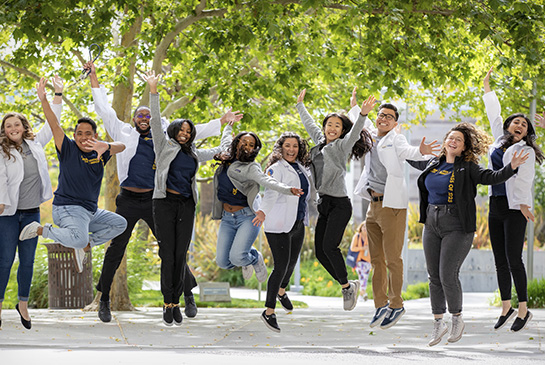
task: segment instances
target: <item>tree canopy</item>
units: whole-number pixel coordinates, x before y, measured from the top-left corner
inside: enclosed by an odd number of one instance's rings
[[[1,104],[3,111],[16,110],[42,119],[33,88],[40,76],[58,73],[69,85],[63,98],[71,110],[62,117],[66,126],[72,125],[75,117],[92,113],[89,81],[71,85],[81,73],[82,63],[89,58],[87,47],[94,42],[105,49],[96,63],[100,81],[111,92],[113,105],[120,119],[128,122],[135,107],[147,104],[148,91],[141,76],[148,68],[164,74],[161,92],[163,114],[169,118],[186,117],[198,123],[217,117],[229,107],[243,111],[245,116],[239,129],[255,130],[271,141],[284,129],[302,131],[299,121],[293,117],[296,97],[301,88],[307,88],[307,104],[317,118],[330,111],[347,109],[350,91],[358,85],[360,98],[371,93],[381,100],[405,100],[410,107],[410,123],[423,123],[433,108],[456,111],[456,117],[470,116],[483,120],[482,79],[490,66],[497,67],[491,84],[499,95],[506,115],[516,111],[528,113],[531,100],[536,97],[539,110],[544,103],[542,90],[545,85],[544,55],[545,1],[492,0],[488,1],[429,0],[397,1],[392,0],[354,1],[313,0],[243,1],[234,0],[188,1],[69,0],[65,2],[11,0],[0,5],[0,72]]]

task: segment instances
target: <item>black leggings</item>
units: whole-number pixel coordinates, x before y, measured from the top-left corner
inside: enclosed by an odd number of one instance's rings
[[[265,232],[273,257],[274,263],[274,267],[267,284],[267,293],[265,305],[268,308],[275,308],[276,304],[276,298],[279,288],[285,288],[287,287],[296,264],[303,244],[305,231],[303,220],[297,220],[289,233],[271,233]]]
[[[316,224],[315,233],[315,251],[317,259],[334,279],[342,285],[348,283],[346,266],[344,258],[339,247],[341,243],[345,228],[349,221],[352,214],[352,206],[349,197],[334,197],[327,195],[321,195],[318,207],[319,216]]]
[[[513,278],[519,302],[527,302],[527,279],[526,272],[522,257],[526,227],[527,223],[526,219],[520,210],[515,210],[509,209],[507,197],[502,196],[498,197],[490,197],[489,206],[489,233],[495,261],[499,289],[502,301],[511,300],[511,277]]]

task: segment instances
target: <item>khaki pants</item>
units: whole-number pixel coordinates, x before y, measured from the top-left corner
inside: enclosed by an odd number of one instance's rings
[[[381,202],[370,202],[370,208],[367,214],[366,225],[372,266],[374,271],[372,280],[374,303],[376,308],[382,307],[389,303],[390,308],[399,308],[403,307],[403,301],[401,295],[403,283],[403,268],[402,251],[404,244],[404,237],[405,233],[407,209],[398,209],[383,207]]]

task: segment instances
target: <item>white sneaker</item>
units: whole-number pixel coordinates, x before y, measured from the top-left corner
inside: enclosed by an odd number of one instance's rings
[[[444,319],[436,319],[438,320],[434,320],[434,326],[432,334],[431,339],[428,344],[430,346],[434,346],[441,342],[442,337],[448,332],[448,327],[443,320]]]
[[[258,254],[258,261],[257,263],[253,265],[253,267],[255,271],[257,280],[260,282],[264,282],[267,280],[268,274],[267,268],[264,262],[263,256],[259,251]]]
[[[19,236],[19,240],[22,241],[34,238],[38,236],[37,230],[41,226],[39,222],[34,221],[26,225],[22,230]]]
[[[343,302],[343,306],[344,310],[349,311],[353,310],[357,304],[357,300],[360,287],[360,282],[357,280],[349,281],[349,287],[342,289]]]
[[[461,339],[465,325],[461,314],[459,315],[453,315],[451,319],[452,323],[450,335],[447,340],[448,342],[453,343],[458,341]]]
[[[245,280],[249,280],[252,276],[254,272],[254,270],[253,265],[247,265],[249,266],[244,266],[242,267],[242,271],[243,279]]]
[[[82,273],[84,268],[85,254],[85,253],[84,249],[73,249],[74,251],[74,261],[76,269],[78,273]]]

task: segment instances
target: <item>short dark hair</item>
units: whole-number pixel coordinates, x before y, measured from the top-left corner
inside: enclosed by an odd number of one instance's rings
[[[389,103],[385,103],[380,105],[378,110],[380,110],[384,108],[389,109],[395,112],[395,120],[398,121],[399,117],[399,113],[397,107],[394,105]]]
[[[76,133],[79,124],[86,123],[90,125],[91,125],[92,128],[94,133],[97,133],[97,126],[95,122],[91,118],[87,117],[83,117],[79,119],[78,120],[76,124],[75,131]]]
[[[133,114],[133,118],[136,117],[137,114],[140,110],[145,109],[150,111],[151,112],[150,108],[147,106],[140,106],[136,108]]]

